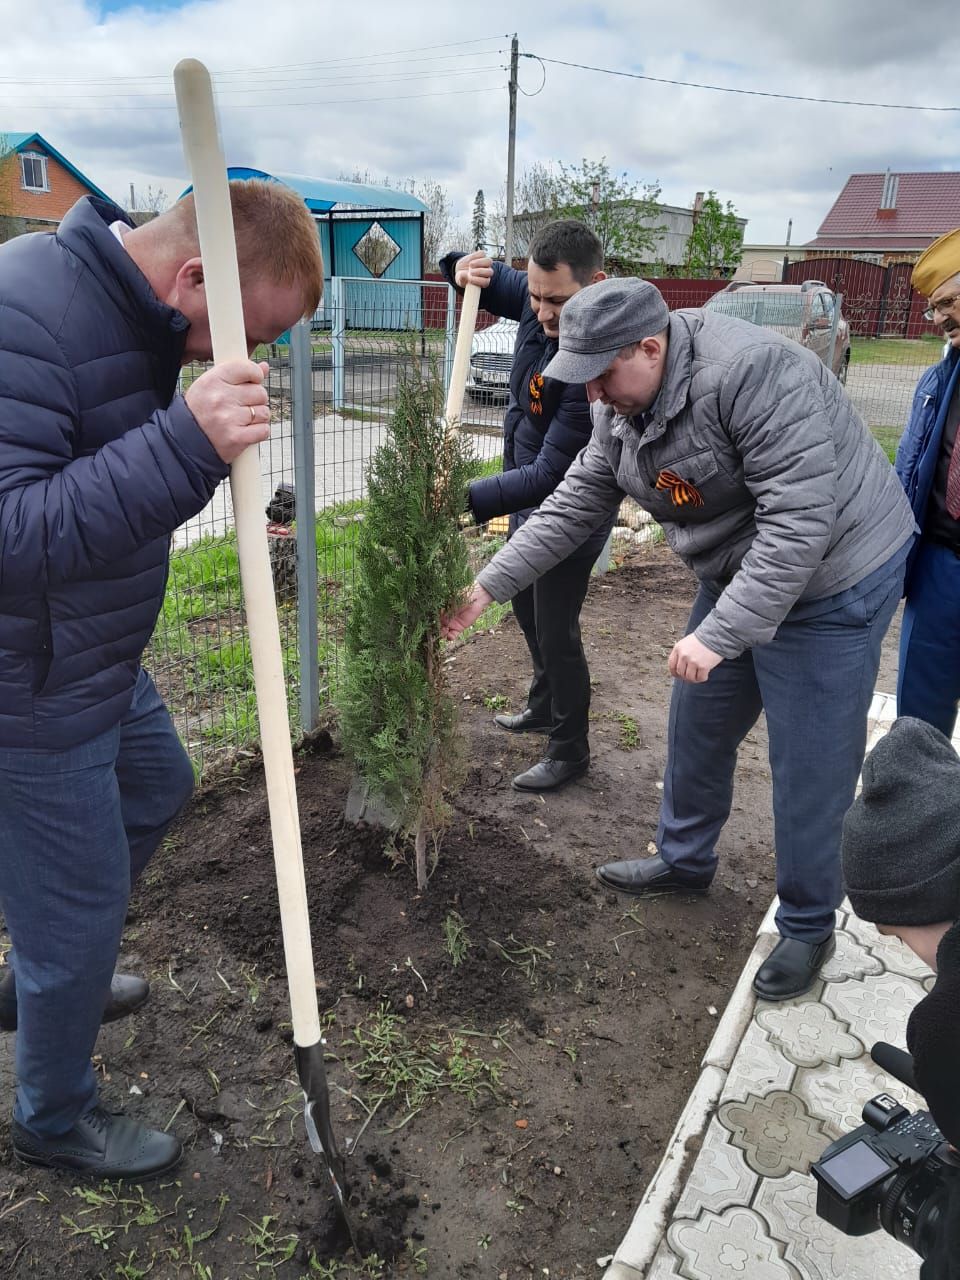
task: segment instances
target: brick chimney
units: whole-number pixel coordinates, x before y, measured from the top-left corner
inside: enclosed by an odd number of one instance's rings
[[[880,204],[877,213],[878,218],[887,219],[895,217],[897,210],[897,201],[899,181],[899,176],[893,173],[888,169],[885,174]]]

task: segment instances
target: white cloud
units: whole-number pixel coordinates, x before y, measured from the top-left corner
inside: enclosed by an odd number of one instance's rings
[[[683,5],[638,6],[631,0],[578,4],[492,1],[470,8],[478,19],[467,28],[464,7],[428,0],[414,8],[376,0],[359,7],[314,0],[280,8],[255,0],[196,0],[177,9],[132,8],[100,19],[98,5],[77,0],[0,0],[6,54],[0,84],[0,129],[40,131],[97,184],[122,201],[131,182],[176,194],[186,182],[172,94],[172,67],[184,55],[203,59],[215,75],[228,160],[329,178],[357,168],[379,176],[433,178],[446,184],[464,216],[481,186],[492,203],[506,173],[508,31],[517,29],[522,49],[541,56],[662,77],[811,96],[938,104],[951,100],[957,48],[952,5],[926,0],[922,20],[896,0],[813,0],[790,13],[766,0],[689,0]],[[518,170],[532,162],[606,157],[639,181],[658,180],[669,203],[689,204],[697,190],[715,189],[749,219],[748,240],[779,241],[792,218],[794,242],[810,239],[851,171],[955,168],[959,133],[957,115],[833,106],[711,92],[592,73],[547,63],[542,91],[540,64],[523,57],[518,112]],[[369,55],[406,48],[419,51],[380,60]]]

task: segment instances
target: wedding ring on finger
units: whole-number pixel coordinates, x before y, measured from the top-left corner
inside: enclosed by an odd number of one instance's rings
[[[251,423],[255,422],[257,417],[255,407],[250,404],[248,407],[250,411],[251,419]]]

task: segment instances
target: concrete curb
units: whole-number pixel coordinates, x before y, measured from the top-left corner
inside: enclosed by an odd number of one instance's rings
[[[602,1280],[636,1280],[645,1275],[666,1230],[692,1160],[696,1158],[702,1138],[715,1111],[742,1038],[752,1019],[756,1001],[752,988],[753,975],[773,947],[777,934],[773,920],[778,902],[774,899],[759,927],[757,939],[701,1062],[701,1073],[684,1107],[663,1157],[641,1200],[628,1229],[604,1275]]]

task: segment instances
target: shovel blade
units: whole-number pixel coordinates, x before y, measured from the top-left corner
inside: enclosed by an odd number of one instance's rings
[[[304,1092],[305,1104],[305,1126],[312,1150],[323,1159],[334,1190],[335,1197],[358,1259],[362,1257],[346,1204],[347,1192],[343,1158],[339,1150],[333,1130],[330,1116],[329,1095],[321,1041],[306,1047],[294,1045],[298,1076]]]

